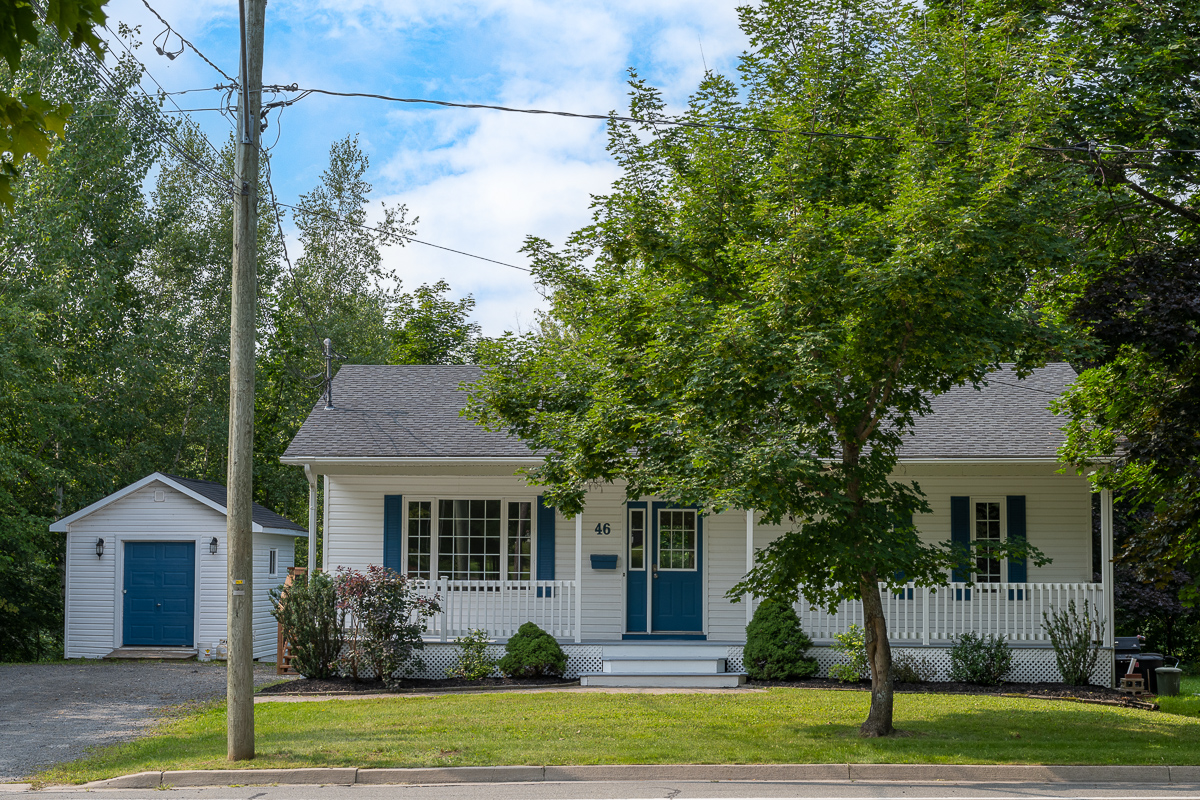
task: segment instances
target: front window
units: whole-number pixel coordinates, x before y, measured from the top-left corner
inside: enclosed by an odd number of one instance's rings
[[[974,505],[975,510],[974,529],[975,540],[979,543],[987,543],[1000,544],[1002,540],[1000,502],[996,501],[976,501]],[[1001,563],[999,558],[977,557],[975,582],[980,583],[999,583],[1001,579]]]
[[[533,555],[533,503],[527,500],[509,501],[497,499],[431,499],[407,501],[405,559],[407,575],[412,578],[484,581],[515,580],[526,581],[534,578]]]

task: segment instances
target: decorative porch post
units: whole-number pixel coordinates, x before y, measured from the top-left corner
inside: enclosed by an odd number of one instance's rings
[[[322,536],[323,546],[322,551],[322,568],[327,574],[329,571],[329,510],[330,480],[329,475],[324,475],[324,492],[322,506],[323,529]]]
[[[748,574],[753,569],[754,552],[753,546],[754,528],[754,509],[746,509],[746,570]],[[746,605],[746,622],[748,626],[752,620],[753,612],[752,594],[747,593],[744,598]]]
[[[1101,553],[1101,581],[1104,608],[1102,612],[1106,619],[1103,642],[1105,647],[1110,648],[1114,645],[1115,619],[1114,589],[1113,540],[1113,502],[1111,489],[1102,489],[1100,493]],[[1115,660],[1109,658],[1109,686],[1115,686]]]
[[[575,642],[581,642],[582,608],[582,577],[583,573],[582,564],[582,534],[583,530],[582,517],[582,511],[575,516],[575,619],[574,623],[575,631]]]
[[[317,488],[316,484],[317,476],[313,474],[311,466],[305,463],[304,470],[309,485],[308,511],[308,540],[307,573],[309,581],[315,574],[316,567],[317,521],[317,512],[316,508],[317,496]]]

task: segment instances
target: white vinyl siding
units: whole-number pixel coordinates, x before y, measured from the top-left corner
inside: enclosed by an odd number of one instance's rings
[[[66,658],[100,658],[121,645],[122,587],[124,541],[192,541],[195,545],[197,598],[193,645],[215,644],[226,637],[226,519],[225,515],[159,482],[153,482],[73,523],[67,537],[69,589],[66,598]],[[267,548],[277,549],[280,575],[285,575],[294,558],[294,538],[286,535],[254,533],[254,596],[255,658],[274,658],[276,646],[275,626],[265,588],[282,583],[282,577],[267,578]],[[96,558],[95,544],[98,537],[106,539],[103,558]],[[210,554],[210,541],[218,538],[218,553]]]

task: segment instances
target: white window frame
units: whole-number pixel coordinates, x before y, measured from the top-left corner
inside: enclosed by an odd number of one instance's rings
[[[1000,543],[1005,543],[1007,539],[1007,505],[1005,496],[985,496],[970,496],[969,518],[971,538],[972,543],[978,541],[976,537],[976,512],[978,503],[997,503],[999,508],[999,515]],[[1005,583],[1008,576],[1008,566],[1007,557],[1000,559],[1000,583]],[[980,582],[976,579],[978,575],[973,565],[971,572],[972,579],[977,587],[986,587],[995,585],[989,582]]]
[[[268,555],[267,574],[271,577],[278,577],[278,548],[268,548]]]
[[[530,582],[537,581],[538,557],[538,511],[536,497],[506,495],[501,497],[458,493],[433,495],[403,495],[402,526],[402,558],[403,574],[408,575],[409,521],[409,502],[429,502],[431,510],[430,578],[413,578],[413,580],[427,580],[433,582],[440,580],[438,564],[439,558],[439,500],[499,500],[501,504],[500,531],[500,582],[508,583],[508,543],[509,503],[529,503],[531,524],[530,539]],[[473,580],[477,579],[448,578],[448,580]]]

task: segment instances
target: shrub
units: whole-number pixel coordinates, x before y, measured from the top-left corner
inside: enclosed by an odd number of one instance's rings
[[[335,582],[339,606],[349,624],[348,640],[339,663],[344,673],[348,671],[354,680],[358,680],[361,667],[365,667],[391,687],[401,674],[411,675],[423,665],[415,651],[423,649],[422,635],[427,618],[440,610],[436,597],[419,596],[412,591],[407,578],[387,568],[371,564],[366,573],[340,567]]]
[[[753,680],[788,680],[813,676],[818,668],[816,660],[806,656],[813,643],[801,628],[799,619],[791,605],[784,602],[766,600],[759,605],[746,629],[747,637],[743,655],[746,671]]]
[[[919,657],[910,651],[902,651],[893,654],[892,663],[892,675],[894,681],[905,683],[913,683],[930,681],[937,677],[937,669],[927,657]]]
[[[1057,665],[1063,682],[1070,685],[1088,685],[1091,681],[1091,675],[1099,659],[1103,625],[1098,613],[1093,617],[1091,605],[1085,601],[1082,614],[1077,612],[1075,603],[1072,599],[1064,611],[1043,612],[1044,626],[1054,648]]]
[[[506,645],[506,654],[499,662],[500,671],[509,677],[537,677],[545,675],[561,675],[566,671],[567,659],[565,653],[554,638],[532,622],[526,622],[519,628],[517,633],[509,639]]]
[[[492,674],[497,662],[488,653],[488,647],[490,643],[489,633],[485,630],[469,630],[467,635],[456,638],[455,643],[460,646],[457,667],[451,671],[451,675],[473,681],[480,680]]]
[[[852,624],[846,632],[834,635],[835,643],[832,647],[833,651],[847,658],[850,663],[839,663],[830,668],[830,676],[842,682],[857,682],[869,674],[869,665],[866,651],[865,638],[865,630],[856,624]]]
[[[1013,657],[1011,649],[1003,637],[980,636],[971,631],[962,635],[952,646],[950,652],[951,665],[949,678],[953,681],[987,685],[996,685],[1003,682],[1012,669]]]
[[[296,574],[291,585],[270,590],[269,595],[273,606],[272,613],[281,626],[290,651],[292,668],[306,678],[325,679],[336,675],[336,664],[343,645],[343,619],[338,607],[334,582],[326,575],[318,573],[309,580],[306,574]]]

